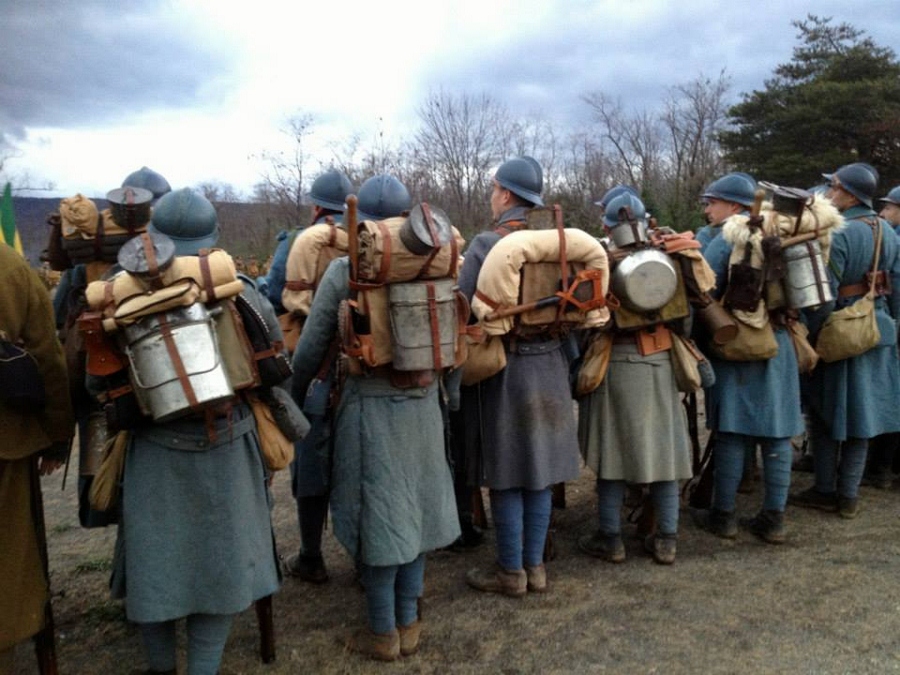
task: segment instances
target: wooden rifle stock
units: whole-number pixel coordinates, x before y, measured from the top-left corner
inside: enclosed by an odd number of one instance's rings
[[[55,638],[55,627],[52,609],[49,581],[49,566],[42,496],[37,457],[31,460],[30,472],[32,517],[44,574],[48,585],[48,594],[44,609],[44,624],[41,630],[34,635],[34,646],[40,675],[58,675],[58,671]]]
[[[260,657],[263,663],[267,664],[275,661],[276,656],[274,630],[274,624],[272,604],[272,594],[259,599],[254,603],[260,634]]]

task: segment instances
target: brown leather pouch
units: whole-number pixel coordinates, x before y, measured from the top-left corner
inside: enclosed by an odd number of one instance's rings
[[[653,354],[671,349],[672,345],[671,331],[663,325],[658,325],[653,328],[638,330],[636,338],[639,353],[643,356],[648,356]]]
[[[98,376],[106,376],[124,369],[127,365],[124,356],[104,330],[102,326],[102,314],[98,311],[83,312],[77,320],[78,329],[83,338],[86,355],[86,372],[91,375]]]

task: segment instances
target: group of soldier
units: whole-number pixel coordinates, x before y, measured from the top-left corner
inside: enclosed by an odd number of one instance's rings
[[[292,377],[282,383],[311,424],[290,466],[301,544],[294,555],[277,556],[270,518],[269,471],[261,456],[256,424],[248,402],[242,397],[171,421],[143,423],[128,430],[120,503],[107,514],[86,504],[87,485],[79,485],[81,523],[87,527],[119,522],[112,588],[141,632],[150,673],[175,673],[175,621],[187,618],[189,673],[216,673],[234,615],[278,590],[279,573],[318,585],[330,579],[321,544],[329,511],[335,537],[353,558],[366,599],[366,625],[347,639],[348,648],[386,662],[418,651],[426,552],[480,544],[483,533],[473,524],[473,494],[487,487],[497,552],[494,567],[470,569],[464,579],[475,590],[515,597],[548,591],[545,555],[555,487],[579,477],[582,461],[596,474],[597,528],[577,542],[588,555],[617,564],[626,559],[620,514],[627,490],[646,485],[655,522],[645,533],[646,552],[660,565],[676,560],[681,484],[693,477],[688,429],[673,347],[688,341],[715,375],[702,381],[713,450],[714,486],[710,507],[691,513],[699,526],[719,537],[734,538],[742,527],[769,544],[786,541],[785,510],[788,502],[855,518],[870,441],[875,448],[875,480],[888,487],[899,433],[900,365],[897,348],[900,287],[900,186],[884,196],[877,215],[878,173],[869,165],[855,162],[826,175],[825,187],[801,193],[801,210],[817,200],[840,213],[843,225],[830,234],[826,285],[834,299],[798,310],[755,295],[751,311],[771,328],[776,348],[766,358],[730,359],[714,349],[714,327],[698,319],[709,307],[729,307],[741,290],[733,271],[743,254],[761,270],[766,253],[752,247],[745,232],[759,215],[761,185],[746,173],[730,173],[713,181],[700,195],[708,224],[693,236],[656,227],[635,189],[616,185],[598,201],[607,235],[602,242],[603,298],[596,300],[608,320],[574,329],[513,330],[499,337],[505,367],[475,383],[461,384],[462,367],[404,371],[358,358],[346,324],[356,325],[373,289],[361,277],[353,242],[313,279],[297,279],[291,270],[313,227],[330,227],[333,236],[359,221],[384,222],[407,218],[414,205],[406,187],[390,174],[371,177],[356,190],[340,171],[326,170],[310,186],[310,226],[280,235],[264,276],[240,276],[243,298],[257,310],[276,346],[300,329],[291,353]],[[0,570],[11,580],[12,560],[25,561],[15,593],[0,599],[0,674],[12,671],[12,648],[43,626],[48,593],[39,537],[33,526],[34,477],[59,467],[76,421],[82,445],[90,442],[102,398],[120,389],[68,361],[55,335],[71,340],[88,280],[67,269],[53,307],[38,277],[4,248],[3,331],[34,355],[47,386],[47,405],[39,412],[14,411],[1,401],[0,506],[18,519],[0,535]],[[471,306],[486,298],[480,284],[492,251],[529,230],[529,213],[544,206],[542,168],[529,156],[504,161],[492,176],[491,225],[474,237],[446,272]],[[142,251],[171,241],[177,256],[193,256],[216,245],[219,229],[213,205],[191,189],[171,191],[165,178],[145,168],[127,177],[121,189],[152,204]],[[874,272],[880,342],[861,355],[817,365],[801,375],[794,338],[799,323],[814,341],[830,314],[864,296]],[[630,294],[623,262],[642,250],[684,282],[649,312]],[[791,495],[792,438],[807,433],[816,484]],[[760,458],[764,494],[759,512],[738,519],[735,493]],[[426,214],[424,231],[407,230],[426,242],[427,264],[455,235]],[[582,391],[574,383],[602,360],[602,376]],[[618,271],[618,299],[604,306],[610,273]],[[107,281],[120,269],[112,263],[87,273]],[[301,312],[291,302],[291,291],[313,294]]]

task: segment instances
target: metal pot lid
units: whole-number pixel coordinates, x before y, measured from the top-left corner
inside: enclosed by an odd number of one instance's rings
[[[406,222],[400,229],[400,238],[404,245],[412,252],[418,255],[426,255],[434,248],[439,248],[449,243],[452,237],[452,225],[449,218],[443,210],[426,202],[422,202],[413,207]]]
[[[175,245],[172,239],[159,232],[149,233],[145,232],[131,239],[123,245],[118,254],[117,259],[120,266],[125,270],[133,274],[155,277],[169,267],[175,256]]]

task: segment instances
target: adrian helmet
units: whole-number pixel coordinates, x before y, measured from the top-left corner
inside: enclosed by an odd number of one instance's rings
[[[493,178],[499,185],[528,202],[537,206],[544,206],[540,195],[543,187],[542,170],[538,162],[530,157],[518,157],[505,161],[497,170]]]
[[[170,183],[160,174],[152,170],[145,166],[129,174],[123,181],[121,187],[134,187],[148,190],[152,193],[154,201],[171,191]]]
[[[619,184],[614,186],[605,192],[603,196],[598,200],[593,203],[601,208],[605,211],[610,201],[614,198],[626,192],[633,194],[635,196],[639,196],[637,190],[631,186]]]
[[[623,247],[648,240],[646,213],[645,205],[637,196],[628,191],[624,191],[609,201],[603,219],[605,225],[610,231],[610,236],[617,247]]]
[[[753,205],[757,185],[755,179],[747,173],[741,172],[731,172],[715,180],[706,187],[701,196],[704,199],[716,199],[739,204],[748,207]]]
[[[374,176],[368,179],[361,185],[358,195],[358,210],[359,218],[363,220],[380,220],[391,217],[399,216],[410,209],[411,199],[407,188],[396,178],[389,175],[383,174]]]
[[[833,184],[836,182],[842,188],[855,197],[862,203],[871,208],[873,204],[873,199],[879,176],[877,170],[869,164],[860,162],[845,165],[839,168],[832,174],[823,174],[823,176]]]
[[[219,230],[216,212],[211,202],[201,194],[189,188],[183,188],[165,195],[157,202],[153,210],[149,232],[158,232],[166,235],[174,241],[176,255],[196,255],[200,249],[213,247],[218,240]]]
[[[881,198],[879,201],[893,204],[900,205],[900,186],[896,186],[888,192],[886,196]]]
[[[318,176],[314,181],[310,190],[309,197],[313,204],[323,208],[340,212],[344,210],[346,197],[354,190],[348,177],[336,169],[331,169]]]

